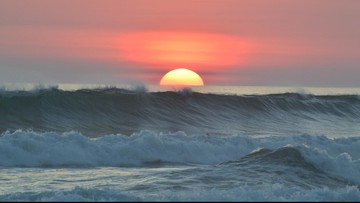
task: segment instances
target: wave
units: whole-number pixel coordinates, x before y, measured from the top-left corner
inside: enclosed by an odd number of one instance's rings
[[[101,188],[77,187],[69,190],[57,191],[35,192],[19,192],[11,194],[6,194],[0,195],[0,200],[5,201],[34,201],[38,202],[69,201],[101,201],[123,201],[128,202],[151,201],[231,201],[332,201],[337,202],[350,201],[355,202],[360,199],[360,190],[355,186],[348,186],[341,188],[318,188],[309,190],[298,188],[289,188],[288,186],[280,184],[266,184],[258,186],[243,186],[224,190],[218,189],[202,189],[198,188],[193,190],[179,191],[174,191],[170,192],[166,191],[159,191],[155,194],[137,193],[118,190],[102,186]]]
[[[181,130],[191,133],[226,134],[242,133],[250,135],[287,134],[297,134],[301,133],[334,135],[335,136],[353,136],[360,131],[360,106],[359,95],[344,95],[320,96],[292,93],[264,95],[227,95],[198,93],[187,90],[176,92],[157,92],[135,91],[114,88],[92,89],[85,89],[73,91],[65,91],[53,88],[31,91],[1,91],[0,96],[0,132],[19,129],[32,129],[38,131],[49,131],[64,132],[73,130],[81,132],[92,137],[119,132],[129,135],[144,129],[148,129],[159,132],[175,132]]]
[[[318,171],[318,169],[310,162],[305,159],[300,150],[295,147],[291,146],[286,146],[274,150],[263,148],[256,150],[236,161],[230,161],[223,164],[239,165],[248,164],[252,162],[259,163],[277,164],[286,166],[290,166],[304,168],[307,170]]]
[[[73,189],[66,191],[56,191],[34,192],[19,192],[12,194],[0,195],[0,201],[19,201],[40,202],[38,201],[45,202],[85,202],[89,201],[94,202],[114,201],[137,202],[141,201],[141,199],[137,197],[125,194],[122,194],[125,192],[116,191],[109,189],[106,190],[102,189],[92,188],[78,187],[78,186]]]
[[[360,184],[360,137],[332,139],[322,136],[300,135],[296,136],[257,138],[240,135],[225,136],[191,135],[181,132],[167,134],[148,131],[142,131],[129,136],[118,134],[105,136],[97,138],[90,138],[76,132],[69,132],[61,134],[50,132],[41,133],[19,130],[12,133],[3,133],[0,139],[0,167],[92,167],[111,166],[115,167],[144,166],[161,163],[168,164],[195,164],[217,165],[222,168],[230,164],[235,165],[245,164],[249,166],[254,164],[263,165],[272,165],[299,168],[309,171],[328,174],[332,177],[358,184]]]

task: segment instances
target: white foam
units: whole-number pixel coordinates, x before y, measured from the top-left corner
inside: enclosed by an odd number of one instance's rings
[[[305,150],[303,147],[302,153],[306,158],[306,159],[310,161],[325,172],[332,175],[336,177],[342,178],[355,183],[360,184],[360,159],[353,160],[352,156],[347,152],[343,152],[339,154],[334,156],[329,153],[330,150],[322,149],[317,147],[311,148],[305,145]],[[337,151],[340,149],[333,149],[333,151]]]
[[[306,159],[323,171],[359,184],[360,178],[360,141],[359,137],[332,139],[322,136],[298,135],[298,136],[255,138],[240,135],[224,136],[188,135],[182,132],[172,133],[156,133],[149,131],[142,131],[129,136],[119,134],[115,135],[109,135],[98,138],[89,138],[77,132],[69,132],[61,134],[49,132],[39,133],[19,130],[14,132],[5,132],[0,138],[0,166],[5,167],[23,166],[28,167],[34,167],[53,166],[58,167],[69,166],[73,167],[80,166],[136,166],[148,162],[158,161],[182,163],[203,164],[217,164],[228,161],[237,160],[258,148],[276,149],[289,145],[299,148]]]
[[[13,133],[6,132],[0,139],[0,166],[40,166],[47,165],[51,166],[64,165],[116,166],[121,165],[137,165],[145,162],[158,161],[208,164],[219,163],[223,161],[238,159],[249,151],[251,147],[240,146],[244,143],[249,142],[248,137],[240,137],[234,136],[226,137],[193,136],[189,136],[184,133],[180,132],[172,134],[158,134],[147,131],[142,131],[131,136],[119,135],[110,135],[98,138],[88,138],[76,132],[71,132],[60,134],[48,132],[44,133],[28,132],[19,130]]]

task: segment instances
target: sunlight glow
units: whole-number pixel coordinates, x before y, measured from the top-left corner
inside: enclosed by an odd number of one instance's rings
[[[227,35],[206,33],[180,32],[137,32],[131,33],[122,34],[119,38],[120,55],[121,59],[135,62],[176,66],[185,66],[199,65],[208,67],[217,65],[226,66],[238,64],[241,57],[240,55],[248,50],[246,40],[236,37]]]

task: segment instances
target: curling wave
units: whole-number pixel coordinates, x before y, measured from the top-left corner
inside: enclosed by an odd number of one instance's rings
[[[243,133],[249,135],[267,135],[271,134],[282,135],[305,133],[312,134],[325,134],[329,136],[355,136],[360,130],[360,101],[358,95],[317,96],[292,93],[265,95],[246,95],[242,96],[234,95],[205,94],[188,91],[172,92],[141,92],[115,88],[95,89],[85,89],[74,91],[65,91],[54,88],[35,92],[23,91],[3,91],[0,95],[0,132],[19,129],[32,129],[36,131],[48,131],[63,132],[75,130],[92,137],[119,132],[129,135],[144,129],[148,129],[159,132],[175,132],[180,130],[190,133],[225,134]]]

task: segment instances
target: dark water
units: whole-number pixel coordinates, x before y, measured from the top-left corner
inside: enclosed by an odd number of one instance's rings
[[[329,136],[349,136],[356,135],[360,130],[359,122],[360,118],[360,98],[356,95],[317,96],[306,94],[289,93],[265,95],[250,95],[244,96],[209,94],[198,93],[187,90],[176,92],[139,92],[121,89],[111,88],[71,91],[64,91],[56,89],[42,90],[36,92],[16,91],[8,91],[0,94],[0,131],[23,129],[32,129],[36,131],[49,131],[64,132],[73,130],[81,132],[88,136],[94,137],[114,133],[121,133],[129,135],[144,129],[152,130],[158,132],[169,132],[184,131],[188,133],[225,134],[244,133],[248,135],[267,135],[271,134],[284,135],[303,133],[316,134],[325,134]]]
[[[332,95],[325,96],[308,94],[288,93],[257,95],[231,95],[198,93],[188,89],[172,92],[157,92],[135,91],[115,88],[87,89],[68,91],[53,88],[33,91],[1,91],[0,99],[0,201],[271,201],[360,201],[360,100],[358,95]]]

